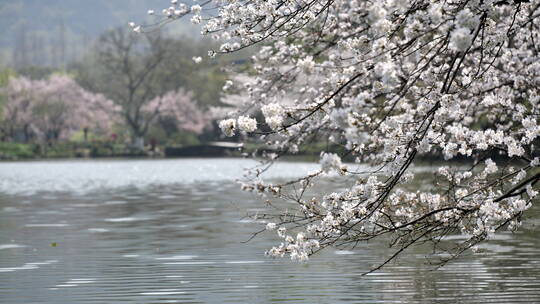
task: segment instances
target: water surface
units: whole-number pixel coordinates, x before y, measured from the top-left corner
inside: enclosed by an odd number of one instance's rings
[[[538,236],[539,213],[537,208],[531,211],[527,223],[518,233],[504,233],[482,246],[483,254],[470,254],[436,271],[426,264],[426,252],[420,250],[410,251],[398,261],[378,272],[367,276],[360,275],[392,252],[379,242],[364,244],[352,250],[327,250],[306,264],[293,263],[287,260],[266,258],[263,253],[278,241],[271,234],[259,236],[248,243],[243,242],[263,225],[252,222],[243,216],[248,212],[256,212],[264,207],[259,197],[242,191],[234,181],[242,176],[243,168],[253,166],[256,162],[240,159],[187,159],[183,160],[152,160],[54,161],[0,163],[0,303],[457,303],[540,303],[540,240]],[[317,169],[317,165],[306,163],[284,163],[270,171],[271,179],[291,178]],[[330,189],[335,186],[330,179],[323,188]]]

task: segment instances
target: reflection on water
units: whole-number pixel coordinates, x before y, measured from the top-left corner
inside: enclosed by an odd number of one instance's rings
[[[262,225],[241,219],[246,211],[261,208],[258,197],[240,191],[237,185],[226,180],[240,178],[243,166],[253,165],[251,161],[235,160],[199,160],[0,163],[0,303],[305,303],[540,303],[540,243],[533,218],[519,233],[500,235],[483,247],[484,253],[465,257],[437,271],[428,271],[424,252],[411,252],[395,263],[377,273],[366,276],[360,275],[390,252],[382,244],[375,242],[349,250],[328,250],[304,265],[284,260],[267,259],[262,253],[276,241],[272,235],[263,235],[246,244],[242,242]],[[289,163],[280,168],[274,176],[308,172],[317,166]],[[108,174],[117,180],[106,182]]]

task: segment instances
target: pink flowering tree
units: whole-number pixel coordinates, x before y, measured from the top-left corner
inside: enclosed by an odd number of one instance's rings
[[[292,211],[289,205],[280,212],[262,215],[268,221],[267,230],[276,230],[282,242],[268,251],[268,255],[303,260],[327,246],[353,246],[378,237],[389,236],[395,252],[381,261],[380,267],[411,247],[430,242],[438,256],[454,257],[502,230],[519,228],[522,217],[537,199],[540,177],[539,141],[540,99],[540,1],[459,0],[451,1],[369,1],[347,0],[281,1],[255,0],[251,1],[206,1],[204,10],[198,5],[187,7],[174,1],[172,6],[163,10],[163,22],[189,15],[193,23],[202,23],[202,32],[222,41],[221,47],[208,54],[228,53],[257,44],[261,46],[253,61],[253,78],[233,84],[247,93],[250,101],[237,115],[221,122],[220,126],[227,135],[243,132],[257,132],[264,123],[272,132],[254,133],[282,152],[295,153],[300,145],[316,136],[328,138],[345,149],[347,155],[359,164],[370,164],[368,169],[341,162],[344,155],[321,151],[321,170],[282,185],[269,183],[256,170],[244,189],[296,203],[297,209]],[[415,160],[428,155],[438,155],[447,161],[436,166],[428,187],[412,189],[406,185],[419,174],[414,170]],[[329,173],[344,176],[335,192],[305,197],[310,188],[317,187]],[[466,237],[453,246],[442,246],[445,236],[460,232]],[[256,121],[242,113],[254,108],[262,112],[264,121]],[[464,158],[468,166],[449,161]],[[145,31],[144,27],[135,26],[136,31]]]
[[[201,110],[199,108],[193,99],[193,94],[181,88],[177,90],[165,93],[163,96],[159,96],[153,99],[143,106],[143,111],[145,119],[144,130],[148,130],[149,126],[156,123],[157,121],[166,119],[173,122],[177,129],[190,132],[196,134],[201,134],[210,121],[208,116]]]
[[[53,142],[59,139],[66,139],[74,132],[84,129],[103,134],[107,132],[115,121],[117,110],[112,102],[101,95],[97,95],[84,90],[70,77],[62,75],[54,75],[46,80],[30,80],[23,77],[11,78],[6,89],[7,96],[2,119],[2,124],[10,128],[8,133],[12,139],[18,132],[24,136],[25,140],[35,137],[44,142]]]
[[[5,134],[9,138],[13,139],[16,135],[20,131],[25,140],[29,139],[31,135],[32,117],[32,101],[34,98],[34,93],[31,89],[32,85],[32,81],[25,78],[10,78],[7,83],[7,86],[3,89],[4,91],[5,102],[3,105],[2,117],[0,117],[0,121]]]

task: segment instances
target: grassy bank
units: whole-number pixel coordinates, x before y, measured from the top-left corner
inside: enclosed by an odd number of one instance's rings
[[[93,142],[89,143],[73,142],[63,142],[50,145],[45,144],[29,143],[0,142],[0,160],[21,160],[47,158],[69,158],[92,157],[121,157],[142,156],[141,152],[130,149],[125,144],[121,144],[106,142]]]

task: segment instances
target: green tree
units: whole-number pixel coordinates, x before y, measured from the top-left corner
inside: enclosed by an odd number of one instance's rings
[[[14,77],[16,75],[15,71],[9,68],[3,68],[1,69],[0,70],[0,121],[2,120],[4,113],[4,109],[7,99],[7,97],[5,93],[5,88],[7,85],[9,81],[10,77]],[[5,128],[4,124],[0,124],[0,141],[4,141],[6,135]]]

